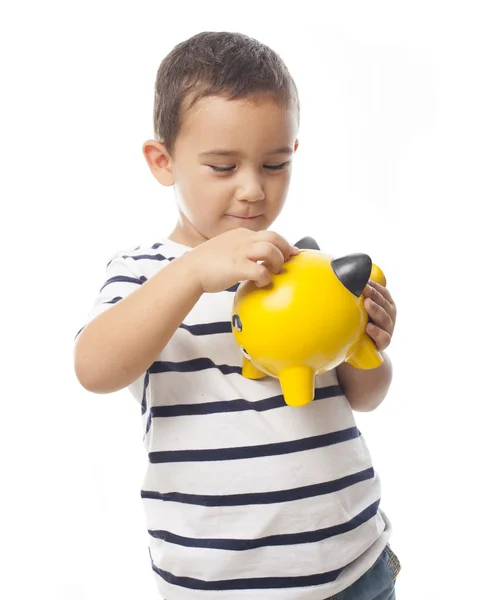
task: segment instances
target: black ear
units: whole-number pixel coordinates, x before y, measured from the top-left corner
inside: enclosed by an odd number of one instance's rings
[[[294,244],[297,248],[302,249],[307,249],[320,250],[320,249],[316,241],[311,237],[307,236],[298,241],[296,244]]]
[[[360,297],[370,278],[372,267],[372,259],[366,254],[358,253],[360,254],[353,254],[332,260],[332,268],[334,272],[343,285],[355,296]]]

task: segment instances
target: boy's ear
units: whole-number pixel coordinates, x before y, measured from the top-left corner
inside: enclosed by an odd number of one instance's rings
[[[162,143],[156,140],[148,140],[143,145],[143,154],[154,177],[164,186],[171,186],[174,184],[174,180],[172,172],[172,158]]]
[[[294,153],[296,152],[299,146],[299,141],[297,138],[294,145]]]

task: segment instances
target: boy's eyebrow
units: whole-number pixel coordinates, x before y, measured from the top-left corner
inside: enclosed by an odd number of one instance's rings
[[[205,152],[199,154],[200,157],[207,156],[231,156],[239,154],[242,154],[238,152],[233,150],[217,149]],[[293,154],[294,150],[290,146],[286,146],[277,149],[273,151],[267,153],[268,155],[283,154]]]

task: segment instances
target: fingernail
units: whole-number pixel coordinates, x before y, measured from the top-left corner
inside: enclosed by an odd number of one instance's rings
[[[295,255],[299,253],[300,251],[301,250],[297,247],[293,246],[291,248],[291,255]]]

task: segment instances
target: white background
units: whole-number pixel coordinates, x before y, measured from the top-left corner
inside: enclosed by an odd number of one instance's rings
[[[261,39],[281,54],[298,83],[302,109],[300,144],[288,206],[274,228],[291,240],[312,234],[327,253],[367,252],[384,270],[399,311],[397,327],[389,352],[394,364],[394,382],[385,403],[374,413],[356,415],[383,483],[382,506],[394,525],[393,547],[404,565],[398,581],[398,600],[480,597],[481,591],[481,427],[483,396],[477,370],[481,340],[481,230],[483,109],[481,21],[476,2],[302,2],[178,2],[85,0],[81,2],[19,1],[1,9],[0,20],[0,87],[2,315],[0,454],[0,596],[12,600],[156,600],[139,490],[146,465],[138,405],[126,391],[107,396],[91,395],[79,386],[73,372],[73,341],[103,283],[105,263],[116,250],[156,241],[172,229],[176,211],[170,189],[162,188],[151,175],[141,153],[142,143],[153,135],[151,117],[155,73],[162,58],[176,43],[202,30],[240,31]]]

